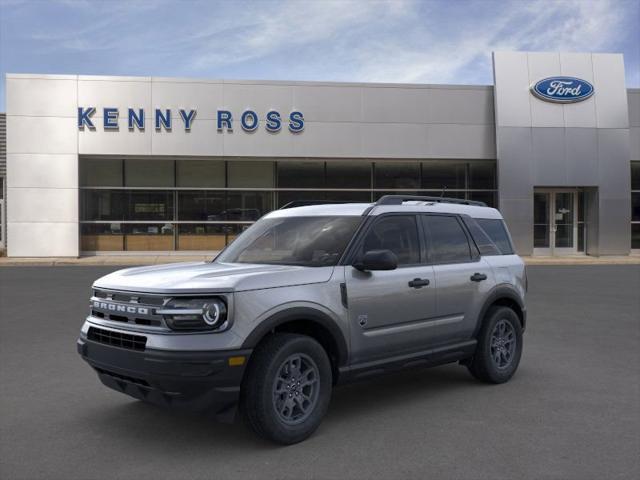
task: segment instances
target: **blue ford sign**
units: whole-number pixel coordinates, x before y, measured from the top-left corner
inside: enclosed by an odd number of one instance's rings
[[[570,103],[582,101],[592,96],[594,92],[594,88],[592,84],[580,78],[559,76],[557,77],[551,77],[543,79],[532,85],[531,90],[534,95],[539,98],[546,101],[560,103]]]

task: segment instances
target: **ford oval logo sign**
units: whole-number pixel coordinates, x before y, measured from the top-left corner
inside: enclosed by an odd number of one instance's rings
[[[582,101],[592,96],[594,92],[594,88],[592,84],[584,80],[573,77],[549,77],[541,80],[531,86],[531,90],[534,95],[539,98],[546,101],[560,103],[570,103]]]

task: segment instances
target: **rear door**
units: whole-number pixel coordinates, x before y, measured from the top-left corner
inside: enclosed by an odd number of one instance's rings
[[[475,330],[478,315],[482,307],[484,299],[495,283],[490,266],[483,260],[460,218],[455,215],[438,215],[426,214],[420,216],[426,235],[429,262],[433,265],[436,284],[436,312],[439,323],[436,340],[442,344],[469,339]]]
[[[345,271],[351,339],[352,359],[354,363],[382,358],[409,351],[424,349],[428,343],[430,334],[429,323],[436,315],[436,303],[433,268],[426,263],[423,241],[421,237],[421,230],[416,214],[390,214],[376,217],[357,246],[355,258],[370,250],[387,249],[395,253],[398,258],[398,268],[390,271],[380,271],[362,272],[349,265],[345,267]]]

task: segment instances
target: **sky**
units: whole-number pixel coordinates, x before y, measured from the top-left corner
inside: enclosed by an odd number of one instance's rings
[[[299,0],[270,1],[154,0],[0,0],[0,112],[5,108],[4,73],[41,73],[188,77],[203,78],[421,83],[492,84],[491,52],[496,50],[620,52],[624,54],[628,87],[640,87],[640,0]]]

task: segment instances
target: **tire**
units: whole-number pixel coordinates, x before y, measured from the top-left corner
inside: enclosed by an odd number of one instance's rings
[[[523,347],[522,329],[518,315],[510,308],[498,306],[489,308],[477,339],[478,343],[476,351],[467,367],[469,371],[475,378],[484,382],[496,384],[507,382],[515,373],[519,364]],[[507,340],[511,338],[511,343]]]
[[[241,408],[248,426],[261,437],[277,443],[287,445],[297,443],[309,437],[319,426],[328,408],[332,390],[332,370],[328,355],[319,343],[310,337],[291,333],[278,333],[270,336],[258,345],[252,356],[242,387],[241,400]]]

